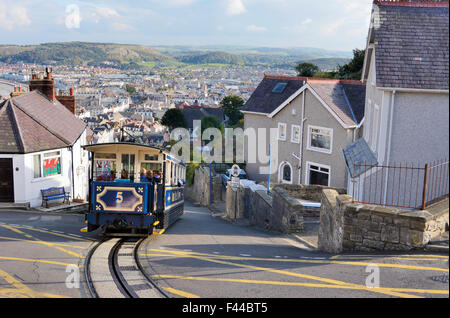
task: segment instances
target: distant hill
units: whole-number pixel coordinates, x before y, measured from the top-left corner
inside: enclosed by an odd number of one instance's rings
[[[352,52],[343,52],[312,48],[282,48],[226,46],[191,47],[187,46],[163,46],[152,48],[147,46],[106,43],[71,42],[49,43],[37,45],[20,46],[16,45],[0,45],[0,62],[12,64],[21,62],[45,65],[77,65],[108,66],[123,69],[135,69],[165,67],[185,67],[191,65],[213,64],[236,66],[253,66],[260,65],[268,67],[275,67],[292,69],[301,62],[307,61],[315,64],[325,71],[334,69],[339,65],[346,64],[352,56]]]
[[[20,62],[42,64],[58,64],[79,65],[84,64],[93,65],[112,64],[117,66],[136,65],[144,62],[162,62],[173,61],[173,58],[156,51],[148,47],[135,45],[112,44],[77,42],[70,42],[68,43],[49,43],[37,45],[25,46],[10,46],[0,45],[0,62],[11,63],[16,63]]]
[[[217,51],[219,52],[213,52],[203,53],[192,55],[183,56],[176,58],[180,61],[187,64],[223,64],[238,65],[242,65],[245,63],[244,59],[234,54],[223,52]]]

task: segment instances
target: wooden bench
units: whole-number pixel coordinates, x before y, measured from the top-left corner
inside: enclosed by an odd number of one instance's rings
[[[48,208],[48,201],[51,201],[60,199],[64,199],[63,203],[68,202],[69,205],[70,203],[70,192],[66,192],[64,188],[65,187],[52,187],[54,188],[45,189],[41,190],[42,198],[42,205],[43,207],[45,201],[46,205],[46,208]]]

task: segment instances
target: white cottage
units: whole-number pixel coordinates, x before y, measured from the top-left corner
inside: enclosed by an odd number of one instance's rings
[[[88,154],[80,147],[86,145],[91,132],[85,123],[75,116],[75,99],[73,95],[65,96],[55,96],[54,82],[48,69],[46,74],[40,78],[35,74],[30,82],[30,93],[15,94],[0,105],[0,203],[29,203],[32,208],[42,204],[41,190],[53,187],[64,187],[66,191],[70,192],[72,199],[77,198],[86,200],[88,196]]]

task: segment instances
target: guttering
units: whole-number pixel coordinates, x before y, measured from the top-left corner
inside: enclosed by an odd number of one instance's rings
[[[247,111],[242,111],[241,109],[241,113],[246,114],[250,114],[255,115],[266,116],[267,118],[268,114],[266,113],[255,112]]]
[[[425,89],[405,88],[385,87],[378,87],[378,86],[375,88],[384,91],[391,91],[402,92],[421,93],[444,93],[448,94],[449,92],[449,90],[439,89]]]

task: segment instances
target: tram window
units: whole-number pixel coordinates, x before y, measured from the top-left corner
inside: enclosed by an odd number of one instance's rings
[[[166,162],[165,167],[166,165],[165,178],[165,184],[169,184],[170,186],[171,180],[171,174],[170,163],[168,162]]]
[[[117,169],[116,168],[116,161],[110,160],[95,160],[94,175],[94,179],[97,181],[112,181],[117,177],[116,173]]]
[[[135,155],[133,154],[122,154],[122,162],[121,179],[130,179],[132,183],[135,179]]]
[[[147,161],[159,161],[159,156],[157,155],[153,155],[145,154],[145,156],[144,160]]]

